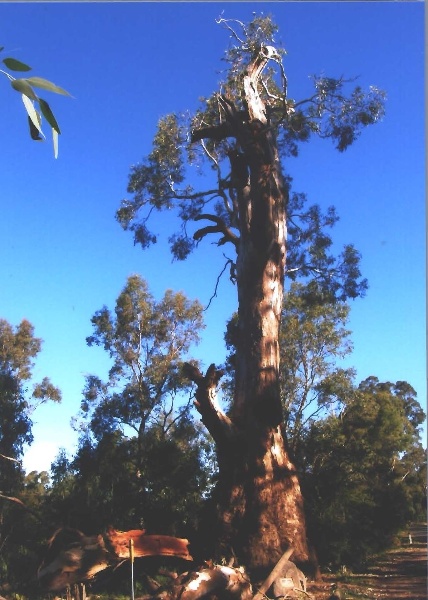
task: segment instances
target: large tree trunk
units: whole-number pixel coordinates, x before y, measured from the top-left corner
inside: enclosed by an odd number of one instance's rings
[[[231,178],[238,204],[240,237],[237,246],[236,272],[239,304],[236,340],[236,373],[234,401],[229,415],[225,415],[215,403],[215,386],[221,375],[212,364],[204,377],[197,369],[187,374],[197,383],[196,405],[206,426],[215,440],[219,467],[219,478],[215,494],[218,514],[217,533],[225,553],[230,549],[251,569],[270,569],[289,546],[294,546],[295,561],[304,562],[309,560],[302,497],[297,476],[289,457],[282,431],[283,420],[279,383],[279,333],[283,299],[286,246],[286,188],[282,177],[275,138],[262,102],[257,92],[258,77],[270,58],[276,58],[274,48],[263,48],[248,68],[244,80],[246,111],[237,111],[229,100],[222,98],[227,125],[221,124],[221,135],[235,137],[237,151],[231,155]],[[212,129],[194,135],[194,139],[209,137],[214,138]]]

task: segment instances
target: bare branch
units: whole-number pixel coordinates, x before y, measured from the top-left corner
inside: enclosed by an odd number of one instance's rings
[[[236,24],[240,25],[243,30],[245,34],[246,37],[247,35],[246,29],[244,23],[236,19],[225,19],[221,17],[215,20],[217,24],[221,24],[225,26],[224,27],[230,31],[232,35],[244,49],[246,46],[245,41],[240,38],[239,37],[236,32],[229,24],[229,22],[238,23]]]
[[[225,264],[222,270],[218,276],[216,282],[214,292],[210,298],[208,303],[206,307],[205,306],[204,311],[208,310],[213,300],[217,295],[218,288],[221,278],[223,275],[228,265],[230,265],[231,271],[231,281],[232,279],[232,272],[235,266],[235,263],[231,260],[233,259],[227,259]]]
[[[217,384],[224,373],[224,371],[211,364],[208,368],[205,377],[196,366],[190,363],[183,364],[183,374],[196,383],[197,387],[194,403],[195,407],[201,415],[202,421],[216,442],[230,440],[236,437],[237,433],[234,425],[230,418],[223,412],[217,402],[216,395]]]
[[[0,454],[0,458],[4,458],[3,459],[15,462],[19,464],[21,463],[21,461],[17,459],[7,456]]]
[[[33,515],[39,522],[42,522],[42,520],[38,514],[28,507],[19,499],[18,498],[5,495],[1,492],[0,493],[0,498],[14,503],[17,504],[26,511]]]

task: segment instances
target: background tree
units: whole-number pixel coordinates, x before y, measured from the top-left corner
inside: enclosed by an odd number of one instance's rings
[[[294,454],[298,453],[298,448],[304,428],[318,416],[322,416],[335,407],[353,386],[354,370],[341,368],[336,363],[352,352],[351,333],[346,327],[350,310],[349,304],[341,301],[331,301],[318,294],[316,285],[313,281],[306,285],[293,283],[285,298],[280,337],[281,366],[280,373],[280,381],[288,443]]]
[[[332,139],[339,151],[346,149],[358,136],[362,128],[379,120],[383,113],[383,94],[373,87],[366,93],[358,85],[346,95],[347,80],[322,77],[313,78],[314,92],[310,97],[296,102],[287,96],[287,81],[282,61],[285,51],[274,44],[276,28],[270,17],[256,17],[248,25],[237,21],[218,20],[230,31],[231,43],[225,57],[229,67],[219,92],[204,100],[200,109],[187,119],[176,114],[168,115],[160,120],[151,153],[145,161],[131,170],[128,189],[133,198],[123,201],[116,217],[124,228],[133,231],[134,241],[144,248],[158,240],[147,226],[152,211],[177,208],[182,224],[181,230],[169,237],[174,256],[182,260],[205,237],[215,235],[218,245],[229,244],[237,258],[227,259],[231,277],[237,284],[238,308],[234,399],[228,415],[214,402],[216,385],[223,373],[212,364],[204,376],[199,369],[189,364],[186,374],[197,383],[196,407],[215,442],[219,473],[215,494],[217,521],[214,528],[220,554],[229,553],[231,548],[241,561],[253,569],[270,567],[288,545],[294,546],[296,560],[308,560],[303,502],[297,476],[286,449],[281,427],[283,418],[280,392],[279,337],[285,271],[294,277],[316,277],[323,293],[342,300],[356,297],[364,292],[367,283],[360,277],[358,252],[349,244],[337,258],[331,252],[332,241],[326,231],[338,218],[331,207],[324,215],[318,206],[306,207],[304,196],[291,192],[291,179],[283,176],[281,160],[298,152],[298,145],[315,135]],[[207,164],[212,170],[205,189],[196,192],[191,184],[191,167]],[[194,222],[204,225],[195,231]]]
[[[303,432],[313,421],[341,405],[341,398],[347,397],[354,387],[354,368],[345,369],[338,366],[337,362],[352,352],[351,333],[346,327],[350,310],[349,304],[326,297],[319,293],[317,283],[312,280],[305,284],[293,282],[285,295],[280,334],[280,385],[284,416],[284,425],[289,448],[294,455],[298,454],[300,441],[304,439]],[[236,353],[235,342],[238,317],[236,313],[227,324],[226,344],[230,352],[226,362],[226,371],[227,375],[222,384],[223,398],[230,402],[233,396]]]
[[[302,467],[305,473],[302,479],[305,493],[309,526],[324,564],[361,566],[369,554],[387,547],[394,535],[409,522],[422,516],[421,506],[426,500],[426,457],[420,442],[420,426],[426,418],[416,398],[416,393],[407,382],[381,383],[375,376],[362,381],[350,396],[343,399],[344,409],[313,423],[305,439],[306,462]]]
[[[18,564],[22,567],[22,558],[26,553],[20,535],[21,527],[31,512],[23,502],[24,476],[20,461],[25,445],[32,442],[32,426],[31,415],[37,406],[49,400],[59,402],[61,398],[60,392],[46,376],[40,383],[34,383],[31,390],[26,387],[31,380],[34,361],[41,349],[42,340],[34,336],[34,327],[25,319],[15,328],[5,320],[0,318],[0,572],[3,578],[10,581],[19,571],[13,567]]]
[[[147,284],[140,276],[130,276],[123,290],[117,299],[114,314],[104,307],[92,317],[94,333],[86,339],[89,345],[101,345],[113,360],[107,383],[95,376],[88,376],[81,406],[86,430],[81,439],[78,453],[71,465],[75,473],[75,510],[82,502],[85,507],[68,515],[79,528],[83,528],[83,515],[88,532],[114,522],[116,527],[134,528],[138,525],[156,533],[174,533],[179,522],[185,530],[195,516],[196,506],[201,500],[201,494],[208,484],[204,462],[204,439],[193,423],[189,411],[191,386],[182,373],[182,365],[192,346],[198,342],[203,323],[201,305],[196,301],[190,301],[181,293],[168,292],[157,302],[150,293]]]

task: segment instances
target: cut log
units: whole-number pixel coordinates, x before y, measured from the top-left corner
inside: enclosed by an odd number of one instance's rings
[[[109,529],[104,537],[106,544],[118,558],[129,558],[129,541],[133,539],[134,545],[134,555],[136,558],[150,556],[173,556],[181,558],[185,560],[193,560],[188,548],[189,543],[187,539],[177,538],[164,535],[146,535],[144,530],[117,531],[113,529]]]
[[[144,530],[131,530],[127,532],[117,531],[111,528],[103,535],[87,536],[77,529],[64,528],[56,531],[49,542],[47,553],[38,570],[38,580],[42,588],[46,590],[59,592],[74,584],[85,582],[91,579],[99,572],[109,567],[116,566],[125,559],[129,558],[129,541],[134,540],[134,557],[163,556],[173,556],[189,561],[193,560],[188,550],[188,540],[160,535],[146,535]]]

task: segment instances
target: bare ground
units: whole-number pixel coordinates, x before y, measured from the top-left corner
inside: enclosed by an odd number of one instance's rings
[[[391,550],[379,557],[370,565],[366,574],[353,575],[349,574],[340,578],[326,575],[322,583],[316,583],[308,582],[308,592],[317,600],[325,600],[330,597],[333,583],[338,583],[341,599],[381,600],[427,600],[427,524],[418,524],[411,527],[409,531],[412,537],[412,544],[410,544],[407,533],[400,538],[400,547]]]

